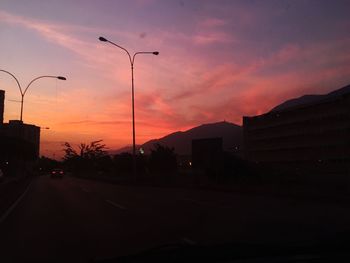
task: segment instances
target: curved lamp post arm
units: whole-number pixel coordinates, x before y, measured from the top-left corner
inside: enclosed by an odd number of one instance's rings
[[[0,69],[1,72],[4,72],[12,76],[15,80],[17,84],[20,91],[21,95],[23,94],[21,86],[17,78],[11,73],[5,70]]]
[[[133,62],[131,58],[131,56],[127,49],[123,48],[123,47],[116,44],[114,42],[108,41],[110,43],[113,45],[114,45],[123,50],[126,52],[129,58],[131,64],[133,64]]]
[[[132,60],[132,64],[134,64],[135,59],[136,55],[141,54],[148,54],[159,55],[159,52],[157,51],[153,51],[155,52],[136,52],[133,56]]]
[[[127,54],[129,58],[131,66],[131,72],[132,100],[132,123],[133,143],[133,173],[135,177],[136,175],[136,158],[135,129],[135,119],[134,100],[134,64],[136,55],[141,54],[149,54],[158,55],[159,53],[158,51],[150,52],[138,52],[134,53],[132,57],[131,56],[127,49],[111,41],[110,41],[103,37],[99,37],[99,40],[103,42],[107,42],[125,51]]]
[[[131,65],[133,65],[133,61],[130,54],[127,49],[117,44],[102,37],[98,38],[101,40],[99,41],[107,42],[125,51],[127,54],[129,58]]]
[[[19,88],[21,95],[21,106],[20,121],[22,121],[23,112],[23,108],[24,96],[26,93],[31,84],[37,80],[43,78],[56,78],[62,80],[66,80],[66,78],[61,76],[49,76],[51,75],[40,76],[32,80],[27,86],[24,91],[23,91],[19,82],[17,78],[11,73],[5,70],[0,69],[0,72],[4,72],[12,76],[15,80]]]
[[[57,76],[48,76],[44,75],[46,76],[40,76],[34,79],[28,84],[23,93],[23,97],[24,96],[28,89],[31,85],[32,83],[39,79],[44,78],[60,78]]]
[[[135,56],[139,54],[148,54],[159,55],[159,53],[158,51],[150,52],[136,52],[132,57],[127,49],[111,41],[103,37],[99,37],[99,40],[103,42],[107,42],[125,51],[127,54],[129,58],[132,67],[133,65],[135,60]]]
[[[22,122],[23,112],[24,96],[26,93],[28,89],[31,85],[34,82],[39,79],[44,78],[56,78],[60,80],[66,80],[66,78],[61,76],[57,76],[43,75],[45,76],[40,76],[36,78],[33,79],[27,86],[24,91],[25,92],[21,92],[22,97],[21,100],[21,108],[20,119]]]

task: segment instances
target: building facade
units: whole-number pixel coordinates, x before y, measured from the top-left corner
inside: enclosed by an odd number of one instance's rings
[[[272,111],[262,115],[251,117],[243,117],[244,140],[245,150],[245,158],[253,162],[266,164],[274,167],[299,173],[328,173],[347,174],[350,170],[350,92],[342,93],[336,96],[322,96],[322,99],[305,104],[280,110]]]
[[[3,123],[4,104],[5,92],[2,90],[0,90],[0,111],[1,115],[0,120],[0,140],[2,147],[3,155],[7,152],[18,151],[16,154],[20,159],[22,157],[26,159],[35,159],[39,157],[40,143],[40,127],[33,125],[25,124],[21,121],[17,120],[10,120],[9,123]],[[8,147],[10,149],[4,149]]]

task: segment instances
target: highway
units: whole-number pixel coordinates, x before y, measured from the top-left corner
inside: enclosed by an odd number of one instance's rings
[[[141,186],[117,185],[69,177],[57,179],[42,176],[34,178],[27,191],[9,215],[0,224],[0,240],[1,262],[86,262],[95,257],[100,258],[131,254],[162,245],[169,244],[207,245],[216,243],[235,242],[273,243],[306,241],[350,230],[350,215],[348,204],[340,203],[293,200],[289,198],[276,198],[257,195],[248,195],[192,189],[149,187]]]

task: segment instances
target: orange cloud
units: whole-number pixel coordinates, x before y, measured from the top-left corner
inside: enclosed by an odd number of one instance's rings
[[[53,46],[63,47],[72,57],[67,64],[80,65],[65,83],[49,83],[56,87],[56,94],[47,92],[44,96],[34,89],[26,100],[26,119],[31,122],[52,128],[42,131],[42,153],[60,155],[63,141],[79,142],[99,139],[103,139],[110,148],[117,148],[131,143],[131,90],[130,67],[127,56],[123,51],[96,41],[100,32],[120,38],[123,43],[134,48],[141,41],[142,45],[151,51],[155,46],[160,52],[160,56],[138,56],[135,66],[135,103],[137,143],[142,143],[150,139],[160,137],[177,130],[183,130],[199,124],[224,120],[240,123],[243,115],[253,115],[263,113],[287,99],[307,93],[325,91],[341,87],[349,82],[350,39],[346,38],[309,44],[294,42],[284,43],[259,56],[248,48],[234,49],[238,46],[244,46],[246,40],[225,29],[228,22],[223,19],[204,17],[194,26],[192,34],[173,29],[154,29],[154,33],[140,39],[139,33],[133,34],[106,29],[60,24],[17,16],[0,11],[0,20],[30,30]],[[243,14],[239,23],[249,26],[255,18],[252,14]],[[221,54],[217,48],[212,52],[208,52],[210,44],[219,44],[226,48]],[[18,112],[13,104],[10,110]],[[234,60],[235,51],[240,59]]]

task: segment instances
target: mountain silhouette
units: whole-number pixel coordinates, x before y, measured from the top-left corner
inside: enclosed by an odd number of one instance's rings
[[[132,145],[128,145],[126,146],[125,146],[121,148],[114,150],[110,150],[107,152],[111,155],[114,155],[124,153],[132,153],[133,149],[133,146]],[[139,149],[141,145],[136,145],[136,149]]]
[[[170,134],[158,139],[154,139],[147,142],[142,145],[138,145],[137,148],[138,150],[141,146],[147,154],[154,148],[154,145],[158,143],[162,145],[174,148],[176,153],[182,155],[191,155],[191,150],[192,140],[195,139],[205,138],[222,137],[224,150],[230,150],[235,147],[242,148],[242,140],[243,142],[242,133],[242,127],[238,125],[224,121],[215,123],[205,124],[192,128],[186,131],[178,131]],[[132,152],[132,146],[126,146],[117,150],[108,151],[111,154],[119,154],[123,152]]]
[[[224,150],[229,150],[235,147],[241,148],[242,144],[242,127],[238,125],[224,121],[224,122],[213,123],[209,124],[204,124],[193,128],[183,132],[181,131],[175,132],[159,139],[150,140],[141,146],[145,151],[147,153],[149,153],[156,143],[170,147],[174,148],[176,153],[182,155],[191,155],[191,150],[192,140],[195,139],[221,137],[223,138],[223,146]]]
[[[345,94],[346,94],[350,93],[350,85],[347,85],[347,86],[323,95],[304,95],[300,97],[288,100],[278,105],[271,110],[271,112],[280,111],[304,106],[322,102],[336,98]]]

